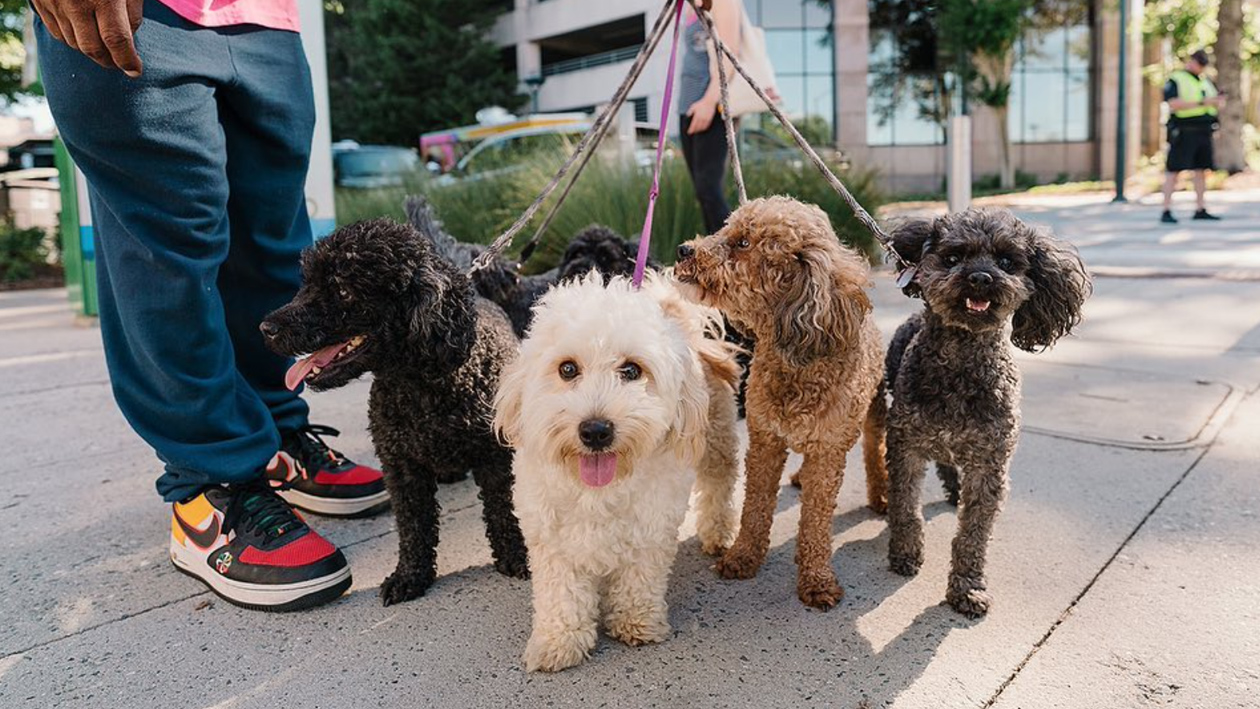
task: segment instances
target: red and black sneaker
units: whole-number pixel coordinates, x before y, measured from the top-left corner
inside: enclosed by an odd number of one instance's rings
[[[296,431],[282,435],[281,449],[271,461],[264,475],[284,499],[298,508],[327,516],[354,517],[382,511],[389,500],[382,473],[374,468],[354,463],[324,443],[321,436],[339,436],[339,431],[327,426],[309,425]]]
[[[257,610],[274,611],[298,610],[320,605],[340,597],[352,584],[351,572],[342,552],[310,528],[270,486],[260,483],[210,488],[190,500],[172,505],[170,558],[177,569],[205,583],[215,594],[236,605]]]

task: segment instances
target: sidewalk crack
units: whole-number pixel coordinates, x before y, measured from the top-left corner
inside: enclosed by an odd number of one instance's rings
[[[1016,666],[981,709],[989,709],[998,701],[1003,693],[1013,682],[1029,663],[1034,656],[1048,641],[1055,632],[1071,615],[1078,605],[1152,517],[1197,467],[1212,449],[1216,442],[1214,437],[1187,468],[1160,497],[1084,587],[1073,599],[1056,620]]]

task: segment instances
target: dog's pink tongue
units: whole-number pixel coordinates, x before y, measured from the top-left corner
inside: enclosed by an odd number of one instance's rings
[[[329,364],[343,348],[350,344],[346,342],[326,347],[304,358],[297,360],[288,370],[285,377],[286,386],[291,390],[296,390],[315,367],[323,368]]]
[[[617,455],[612,453],[603,453],[592,455],[583,455],[579,457],[579,475],[584,484],[590,487],[597,488],[605,486],[611,482],[615,476],[617,463]]]

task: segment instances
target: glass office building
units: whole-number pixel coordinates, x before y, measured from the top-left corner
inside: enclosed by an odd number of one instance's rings
[[[896,0],[743,0],[751,21],[764,30],[785,111],[796,121],[810,121],[811,135],[830,134],[836,146],[858,163],[878,169],[889,187],[901,191],[939,190],[945,171],[945,118],[962,110],[963,100],[952,73],[938,73],[935,43],[922,9],[931,3]],[[1043,179],[1106,176],[1114,145],[1115,44],[1107,30],[1116,27],[1116,4],[1095,0],[1042,0],[1033,27],[1016,43],[1007,120],[1015,168]],[[625,0],[595,5],[584,0],[515,0],[514,9],[503,17],[494,33],[522,77],[545,76],[538,93],[540,110],[588,109],[604,101],[619,82],[660,8],[660,0]],[[966,105],[974,119],[973,158],[976,177],[997,172],[1000,146],[994,114],[971,98]],[[659,112],[668,52],[658,51],[632,95],[640,117],[654,121]],[[1140,14],[1141,0],[1131,1]]]

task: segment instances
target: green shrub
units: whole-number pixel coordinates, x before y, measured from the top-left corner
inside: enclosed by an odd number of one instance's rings
[[[29,279],[36,275],[37,270],[47,265],[51,255],[45,231],[37,228],[19,229],[14,227],[10,220],[0,221],[0,282],[10,283]]]
[[[407,194],[422,193],[429,199],[448,231],[463,242],[488,243],[502,233],[529,205],[554,174],[561,158],[549,156],[529,162],[519,170],[486,178],[443,185],[433,180],[420,180],[408,186],[381,190],[339,190],[337,197],[338,222],[345,223],[383,215],[403,219],[402,203]],[[527,265],[529,272],[543,271],[558,262],[566,245],[576,233],[591,224],[603,224],[630,239],[637,240],[642,228],[651,180],[651,171],[627,162],[597,159],[588,164]],[[874,240],[814,167],[803,159],[796,166],[772,161],[744,165],[745,178],[750,198],[781,194],[817,204],[829,215],[842,240],[873,256],[878,252]],[[703,219],[684,161],[679,156],[664,161],[660,192],[655,209],[652,242],[652,255],[664,263],[672,263],[677,245],[703,232]],[[864,207],[872,213],[884,200],[874,171],[852,169],[837,173]],[[519,254],[563,188],[563,182],[540,211],[538,216],[517,236],[509,253]],[[737,204],[733,181],[728,179],[730,204]]]

